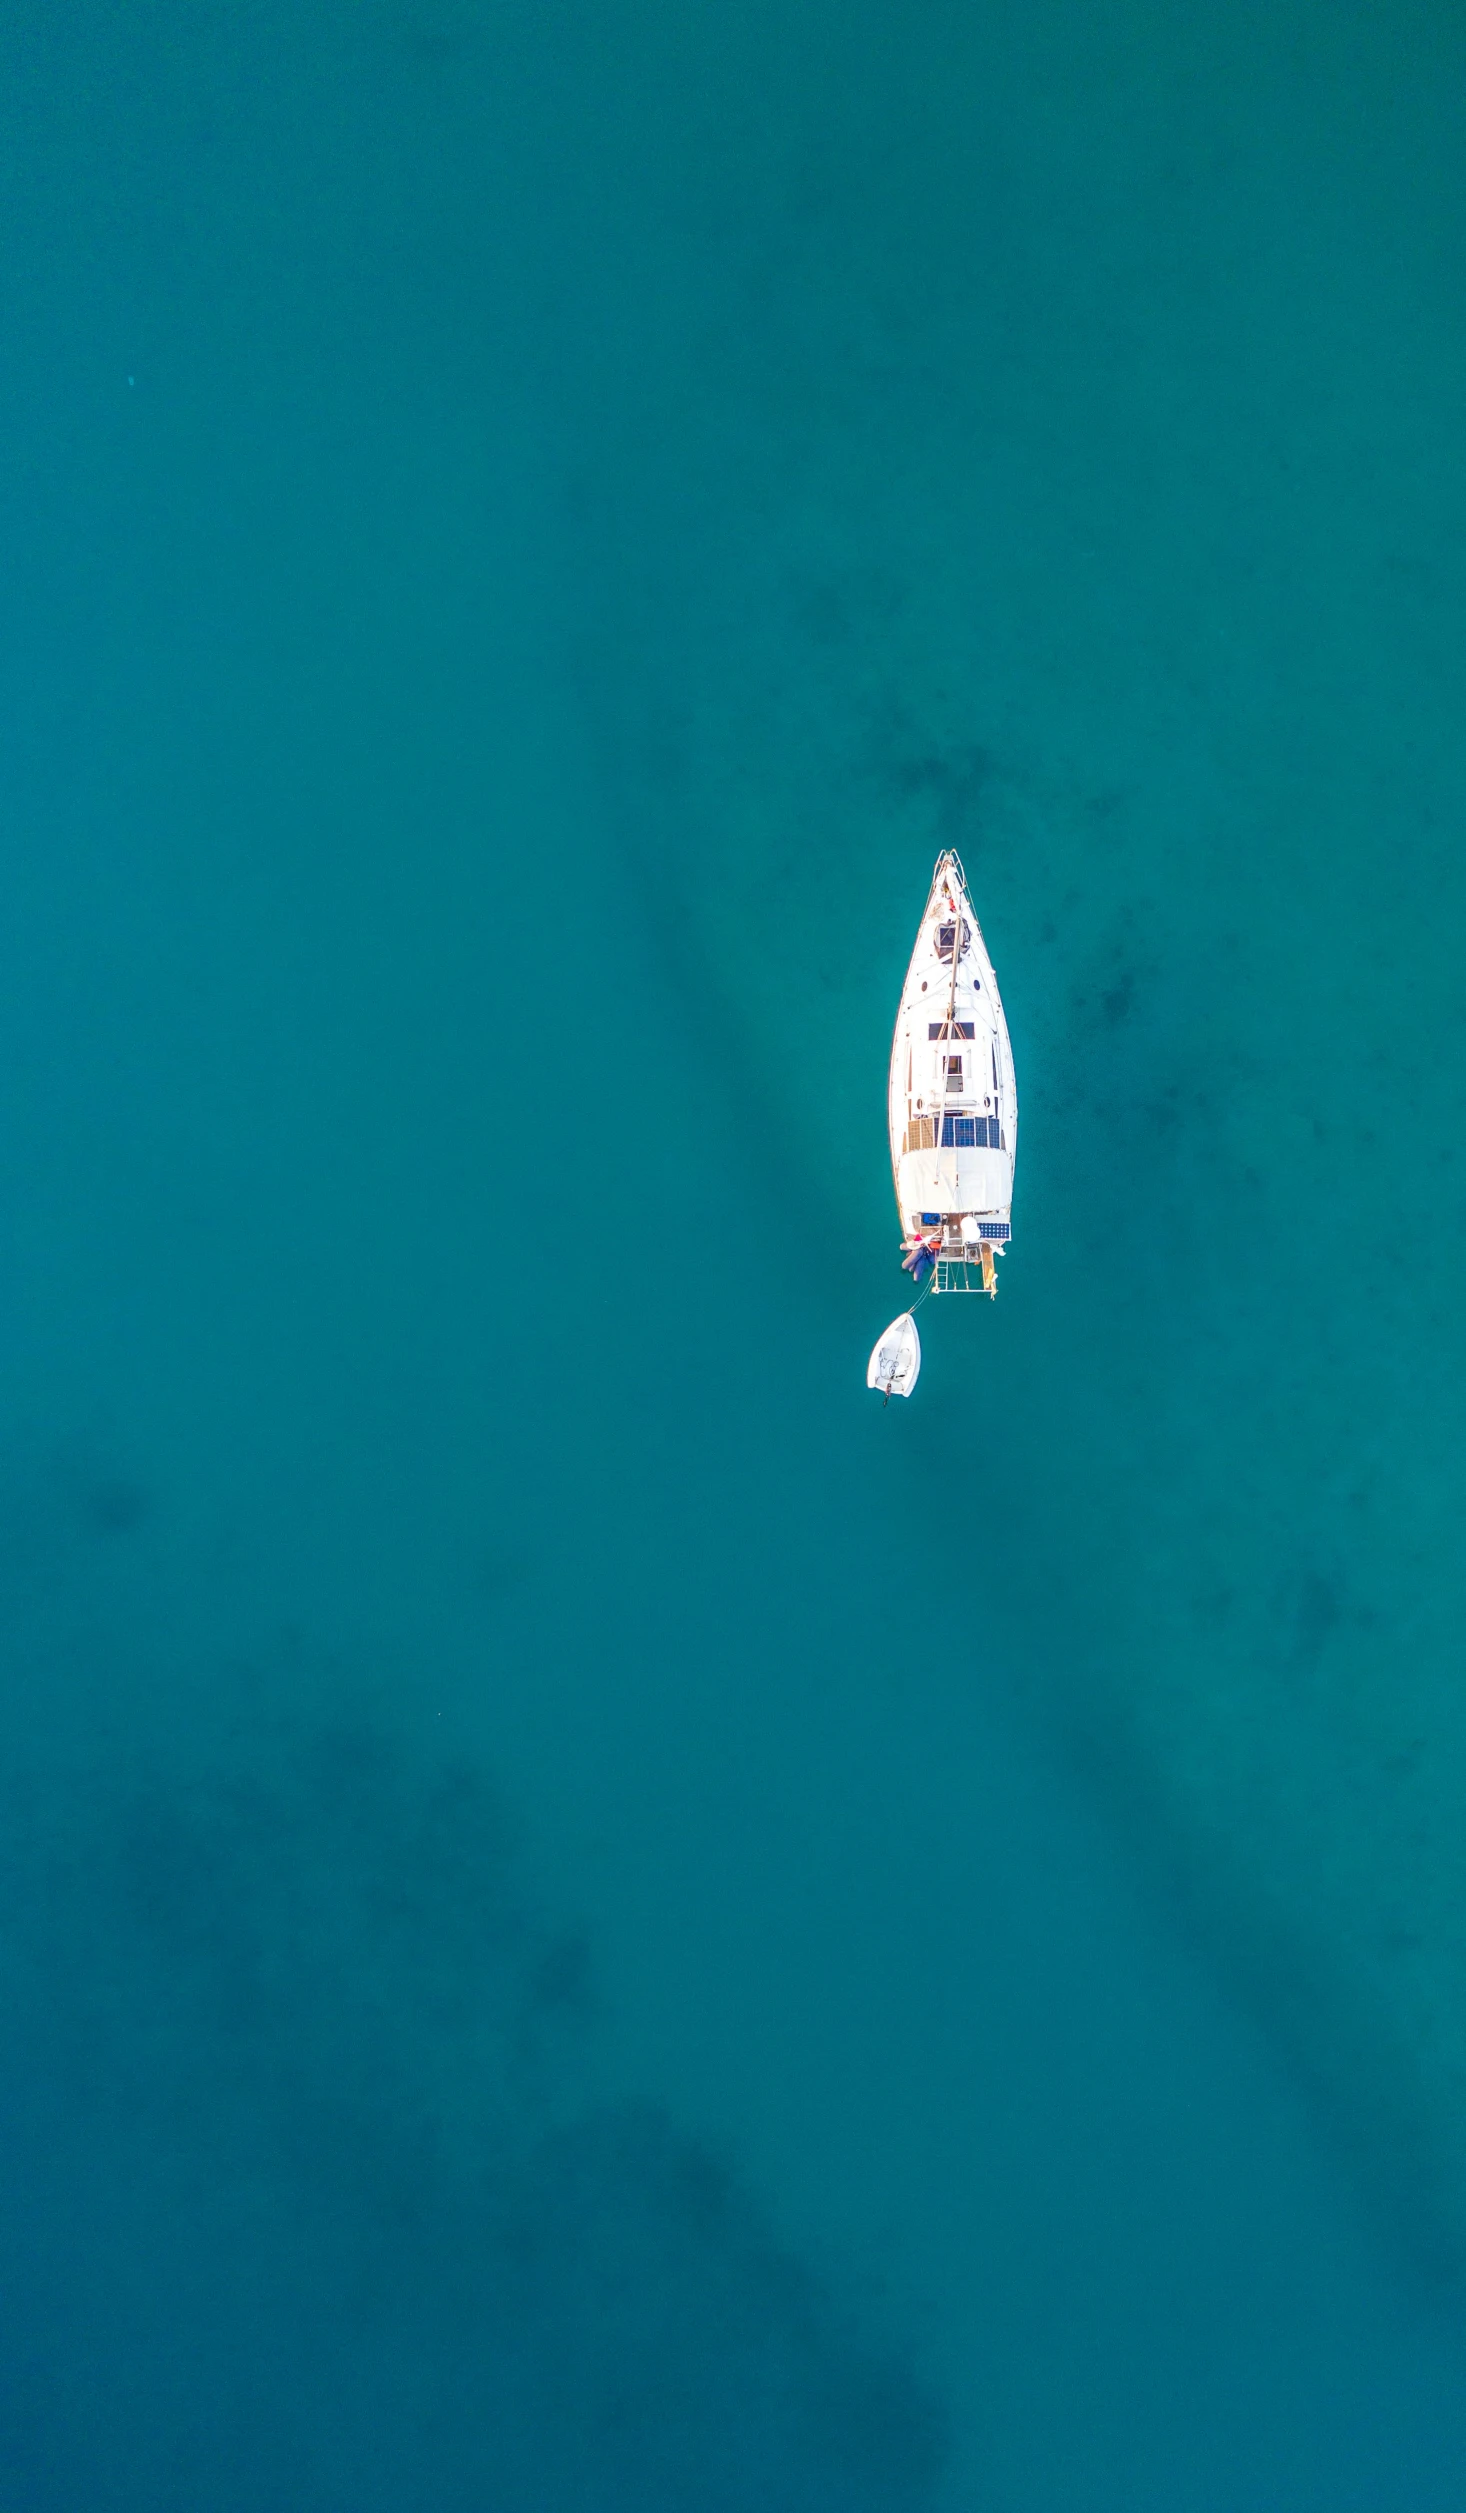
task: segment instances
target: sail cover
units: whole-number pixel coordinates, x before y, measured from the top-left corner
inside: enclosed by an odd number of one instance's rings
[[[920,1341],[913,1316],[908,1311],[896,1318],[884,1332],[871,1354],[867,1375],[867,1385],[888,1397],[892,1394],[908,1397],[917,1381],[921,1363]]]

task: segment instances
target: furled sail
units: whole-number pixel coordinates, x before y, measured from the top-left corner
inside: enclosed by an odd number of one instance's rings
[[[907,1311],[896,1318],[884,1332],[871,1354],[867,1376],[867,1386],[882,1393],[889,1402],[890,1395],[909,1396],[916,1382],[921,1364],[921,1347],[914,1317]]]

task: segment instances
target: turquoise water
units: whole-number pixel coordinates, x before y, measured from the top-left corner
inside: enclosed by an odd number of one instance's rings
[[[1463,2454],[1458,1378],[1461,477],[1461,33],[1442,11],[668,9],[259,6],[10,12],[4,35],[5,917],[0,1568],[3,1621],[3,2501],[18,2508],[966,2513],[1459,2508]],[[1024,1109],[1013,1244],[998,1304],[928,1304],[918,1395],[884,1414],[862,1387],[868,1346],[901,1302],[882,1115],[889,1020],[935,853],[959,845],[1006,995]]]

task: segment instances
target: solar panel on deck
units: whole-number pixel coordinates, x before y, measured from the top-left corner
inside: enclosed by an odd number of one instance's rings
[[[942,1117],[941,1148],[1005,1148],[1000,1121],[997,1117],[973,1116],[948,1111]]]

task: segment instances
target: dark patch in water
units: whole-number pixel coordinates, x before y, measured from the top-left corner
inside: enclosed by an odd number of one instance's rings
[[[748,2505],[805,2513],[919,2504],[936,2484],[944,2456],[943,2425],[933,2406],[898,2365],[871,2357],[831,2319],[829,2303],[801,2266],[773,2244],[734,2177],[684,2140],[655,2110],[630,2106],[602,2111],[544,2144],[515,2194],[509,2235],[522,2266],[522,2293],[531,2319],[556,2322],[560,2415],[584,2430],[607,2505],[692,2504],[720,2513]],[[565,2314],[563,2263],[577,2261],[573,2312]]]
[[[558,2013],[584,2019],[593,2009],[595,1993],[589,1940],[582,1931],[567,1931],[550,1942],[531,1971],[528,2002],[530,2017]]]
[[[970,847],[977,833],[979,811],[991,784],[994,766],[992,752],[979,744],[969,744],[947,753],[932,753],[896,760],[887,770],[887,782],[902,799],[930,799],[934,806],[934,822],[943,846]]]
[[[1292,1630],[1291,1657],[1296,1667],[1312,1669],[1328,1641],[1344,1618],[1344,1588],[1337,1576],[1326,1574],[1315,1566],[1307,1566],[1300,1575],[1292,1602]]]
[[[418,2500],[523,2513],[571,2501],[586,2512],[917,2513],[932,2503],[944,2456],[942,2411],[900,2356],[873,2352],[818,2280],[788,2252],[734,2169],[654,2106],[601,2100],[590,2093],[588,2033],[597,2009],[588,1939],[535,1913],[516,1876],[512,1830],[482,1773],[347,1719],[255,1721],[212,1761],[169,1771],[158,1757],[49,1804],[49,1839],[18,1803],[6,1828],[7,1994],[33,2049],[45,2052],[55,2110],[85,2152],[115,2151],[117,2193],[182,2179],[183,2195],[152,2197],[131,2310],[151,2330],[132,2384],[165,2393],[175,2316],[167,2261],[197,2244],[196,2210],[232,2221],[230,2279],[247,2270],[265,2320],[227,2325],[231,2379],[264,2397],[266,2359],[283,2344],[324,2430],[345,2419],[369,2468],[353,2499],[370,2507]],[[157,2444],[176,2492],[180,2446],[164,2415]],[[293,2500],[337,2507],[340,2470]],[[188,2470],[193,2501],[211,2500],[209,2471]],[[302,2245],[317,2299],[308,2311],[299,2287]],[[93,2476],[77,2443],[76,2501]]]
[[[137,1485],[122,1477],[107,1477],[92,1485],[82,1497],[82,1513],[86,1524],[97,1534],[109,1536],[132,1532],[143,1523],[149,1512],[148,1498]]]
[[[1134,971],[1126,969],[1120,972],[1114,980],[1102,993],[1100,999],[1101,1012],[1107,1026],[1114,1029],[1127,1019],[1132,1007],[1135,989]]]
[[[1295,1674],[1312,1675],[1318,1668],[1332,1640],[1342,1629],[1371,1629],[1378,1619],[1373,1609],[1355,1593],[1344,1573],[1323,1562],[1304,1560],[1295,1565],[1280,1583],[1274,1601],[1274,1621],[1282,1659]]]

